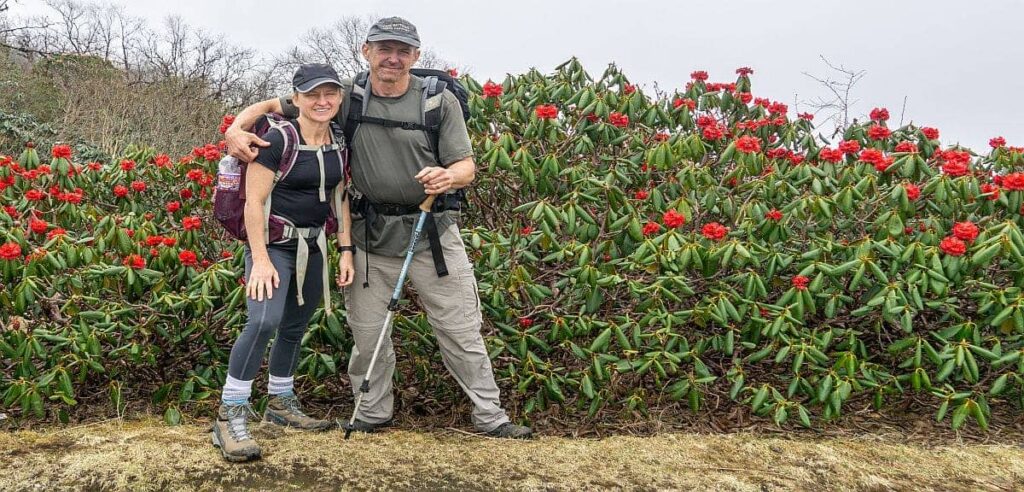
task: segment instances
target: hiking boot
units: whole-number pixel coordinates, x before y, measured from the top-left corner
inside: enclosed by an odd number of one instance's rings
[[[384,428],[391,426],[393,422],[393,418],[381,423],[371,423],[360,420],[357,418],[352,426],[352,430],[365,433],[374,433]],[[348,422],[343,422],[343,428],[348,429]]]
[[[223,456],[226,460],[233,462],[242,462],[259,459],[261,455],[260,447],[249,433],[247,425],[249,415],[256,415],[248,403],[237,405],[226,404],[222,403],[218,411],[218,415],[212,426],[211,437],[214,446],[220,449]]]
[[[267,404],[263,419],[263,423],[269,423],[292,428],[315,431],[325,431],[334,425],[329,421],[312,418],[303,412],[296,396],[275,395],[271,397]]]
[[[495,429],[486,433],[486,435],[490,437],[516,439],[532,439],[532,430],[528,427],[515,424],[509,422],[505,422]]]

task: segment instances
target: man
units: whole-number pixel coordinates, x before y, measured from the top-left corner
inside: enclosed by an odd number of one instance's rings
[[[415,207],[429,195],[439,195],[440,211],[431,214],[437,231],[429,241],[419,241],[408,274],[436,335],[444,364],[474,404],[472,419],[476,428],[492,437],[531,438],[532,430],[510,422],[499,401],[499,392],[480,330],[482,321],[475,278],[457,224],[449,192],[468,186],[476,176],[472,148],[457,98],[446,90],[426,101],[424,80],[409,73],[420,56],[420,40],[415,26],[399,17],[380,19],[369,31],[361,52],[371,68],[363,86],[350,79],[342,82],[347,95],[336,120],[344,127],[353,101],[353,92],[360,94],[359,126],[350,140],[352,180],[355,194],[352,215],[352,237],[357,249],[355,275],[363,283],[345,289],[345,303],[354,340],[348,371],[354,395],[366,377],[369,363],[419,210]],[[390,336],[386,338],[370,381],[370,390],[363,398],[354,430],[372,432],[391,423],[393,414],[393,379],[395,356]],[[252,147],[267,144],[246,130],[264,112],[295,113],[289,97],[255,103],[240,113],[225,135],[231,155],[250,161],[256,153]],[[423,124],[425,106],[440,103],[440,124],[434,139],[421,128],[402,128],[380,123],[385,120]]]

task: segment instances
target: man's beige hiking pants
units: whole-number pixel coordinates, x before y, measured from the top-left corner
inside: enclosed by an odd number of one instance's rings
[[[499,392],[481,332],[482,319],[475,277],[457,226],[454,222],[445,230],[439,231],[449,275],[439,278],[429,249],[415,253],[407,273],[436,336],[444,364],[473,403],[472,421],[478,430],[487,432],[510,420],[499,404]],[[387,312],[387,307],[400,273],[404,258],[368,254],[362,250],[355,253],[355,278],[353,284],[345,288],[345,302],[348,324],[352,331],[354,340],[348,371],[354,395],[358,393],[368,368],[373,351]],[[370,379],[370,392],[363,397],[358,418],[369,423],[381,423],[391,419],[393,412],[393,376],[396,358],[389,332],[385,339]],[[369,287],[362,287],[369,267]],[[424,232],[419,240],[427,240]]]

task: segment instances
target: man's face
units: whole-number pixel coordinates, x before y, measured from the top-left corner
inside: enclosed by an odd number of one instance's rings
[[[378,41],[364,44],[362,50],[364,57],[370,65],[370,69],[376,78],[384,82],[395,82],[409,75],[409,71],[419,58],[420,54],[419,49],[407,44],[395,41]]]

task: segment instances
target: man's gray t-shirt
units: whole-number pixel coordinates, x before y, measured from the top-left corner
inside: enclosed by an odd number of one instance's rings
[[[350,166],[354,188],[375,203],[415,206],[427,198],[422,185],[414,177],[423,167],[438,166],[425,131],[390,128],[370,123],[361,123],[352,142],[347,143],[351,150]],[[370,225],[370,237],[367,241],[365,222],[357,212],[353,210],[352,237],[357,247],[378,254],[390,256],[404,256],[418,214],[402,216],[378,216],[375,223]],[[458,101],[452,93],[444,90],[442,98],[438,153],[444,166],[472,156],[472,147]],[[408,91],[400,97],[386,97],[371,95],[369,89],[364,97],[366,115],[390,120],[423,123],[422,98],[425,87],[421,78],[412,75]],[[342,127],[349,108],[348,92],[353,84],[351,78],[342,81],[346,92],[336,120]],[[456,219],[456,211],[434,214],[438,229],[443,233],[449,224]],[[296,115],[298,111],[287,95],[281,98],[282,111],[287,116]],[[428,241],[419,241],[415,250],[422,251],[428,247]]]

